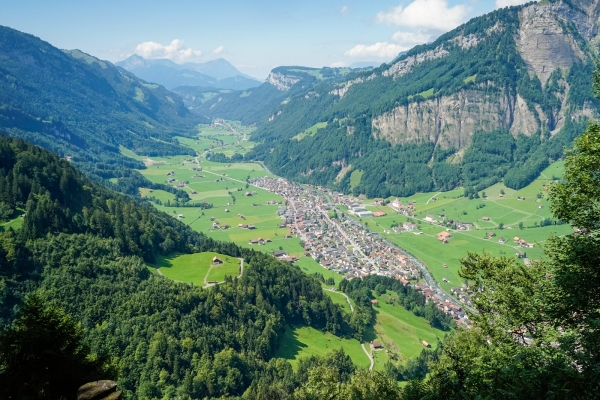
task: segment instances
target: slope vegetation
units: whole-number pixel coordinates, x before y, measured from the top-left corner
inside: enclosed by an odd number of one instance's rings
[[[158,85],[145,83],[129,73],[77,50],[63,51],[33,36],[5,27],[0,28],[0,129],[12,136],[20,137],[46,148],[62,156],[70,156],[76,164],[96,179],[123,178],[119,185],[125,188],[136,180],[143,180],[139,174],[131,172],[130,168],[143,168],[143,164],[120,155],[119,149],[121,145],[140,154],[153,155],[186,154],[191,151],[179,145],[173,138],[174,134],[184,135],[191,131],[198,119],[188,111],[179,97]]]

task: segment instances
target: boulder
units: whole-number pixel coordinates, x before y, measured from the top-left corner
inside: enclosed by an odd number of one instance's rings
[[[77,400],[117,400],[121,399],[121,392],[116,390],[117,386],[116,382],[109,380],[100,380],[93,382],[87,383],[82,386],[78,389],[77,396]]]

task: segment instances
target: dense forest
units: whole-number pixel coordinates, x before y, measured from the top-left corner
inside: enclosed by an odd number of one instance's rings
[[[339,308],[323,293],[319,282],[297,269],[266,255],[228,243],[218,243],[192,230],[168,215],[104,188],[78,172],[64,159],[23,141],[0,137],[0,207],[4,220],[15,217],[17,210],[25,210],[22,229],[0,233],[0,326],[7,329],[36,330],[31,313],[43,318],[63,320],[66,338],[76,357],[87,346],[91,352],[106,361],[102,370],[111,371],[127,393],[138,393],[140,398],[174,398],[176,394],[196,398],[241,395],[261,371],[269,368],[268,362],[278,344],[278,339],[288,324],[305,324],[339,334],[349,329]],[[154,261],[159,254],[213,251],[245,259],[244,277],[209,290],[176,283],[150,274],[144,263]],[[20,393],[26,398],[54,398],[56,387],[50,388],[40,397],[27,397],[27,391],[35,389],[43,375],[32,374],[29,381],[11,381],[15,358],[0,356],[1,395]],[[21,336],[7,334],[0,343],[14,350],[29,344],[19,342]],[[47,368],[59,359],[48,356],[36,370]],[[69,317],[81,322],[78,328],[68,324]],[[51,309],[40,309],[40,302],[51,304]],[[86,346],[71,343],[80,336]]]

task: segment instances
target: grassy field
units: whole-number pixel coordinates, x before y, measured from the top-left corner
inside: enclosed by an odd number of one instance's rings
[[[239,275],[240,261],[236,258],[212,252],[202,252],[204,253],[186,254],[182,254],[176,253],[166,257],[161,256],[155,266],[149,266],[149,270],[158,269],[166,277],[180,282],[189,283],[200,286],[205,285],[205,278],[209,281],[222,281],[226,275],[235,276]],[[217,257],[222,260],[224,264],[212,267],[211,269],[213,257]]]
[[[288,326],[281,340],[280,345],[273,357],[282,358],[289,360],[293,367],[297,367],[297,363],[300,358],[315,355],[321,356],[335,349],[343,348],[346,354],[350,356],[355,365],[362,368],[367,368],[371,365],[367,356],[362,349],[359,341],[352,339],[344,339],[327,332],[322,332],[310,327],[290,327]]]
[[[326,127],[327,126],[327,122],[319,122],[308,128],[306,130],[299,134],[293,137],[292,139],[295,139],[299,141],[308,136],[314,136],[317,132],[318,130]]]
[[[214,265],[210,270],[207,275],[207,281],[221,282],[224,281],[226,276],[236,277],[240,275],[240,261],[239,259],[227,256],[225,258],[221,257],[219,258],[225,263]]]
[[[379,303],[374,307],[376,315],[376,322],[374,327],[376,340],[380,341],[388,352],[386,355],[385,351],[374,351],[375,366],[374,369],[380,370],[389,358],[396,363],[418,355],[424,348],[420,341],[426,340],[434,349],[437,343],[437,338],[442,339],[448,333],[438,329],[432,328],[424,318],[418,317],[397,303],[397,294],[389,292],[381,296],[377,297]]]
[[[351,310],[349,305],[346,299],[342,294],[338,292],[334,292],[327,290],[323,291],[330,297],[334,304],[336,304],[340,305],[345,312],[349,314],[351,314]]]

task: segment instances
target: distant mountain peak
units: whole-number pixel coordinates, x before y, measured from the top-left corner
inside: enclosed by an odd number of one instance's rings
[[[170,89],[179,86],[191,86],[214,87],[237,90],[243,90],[260,85],[260,81],[239,71],[227,60],[220,58],[202,63],[189,62],[178,64],[169,59],[146,59],[139,55],[135,54],[115,64],[145,80],[161,84]]]

